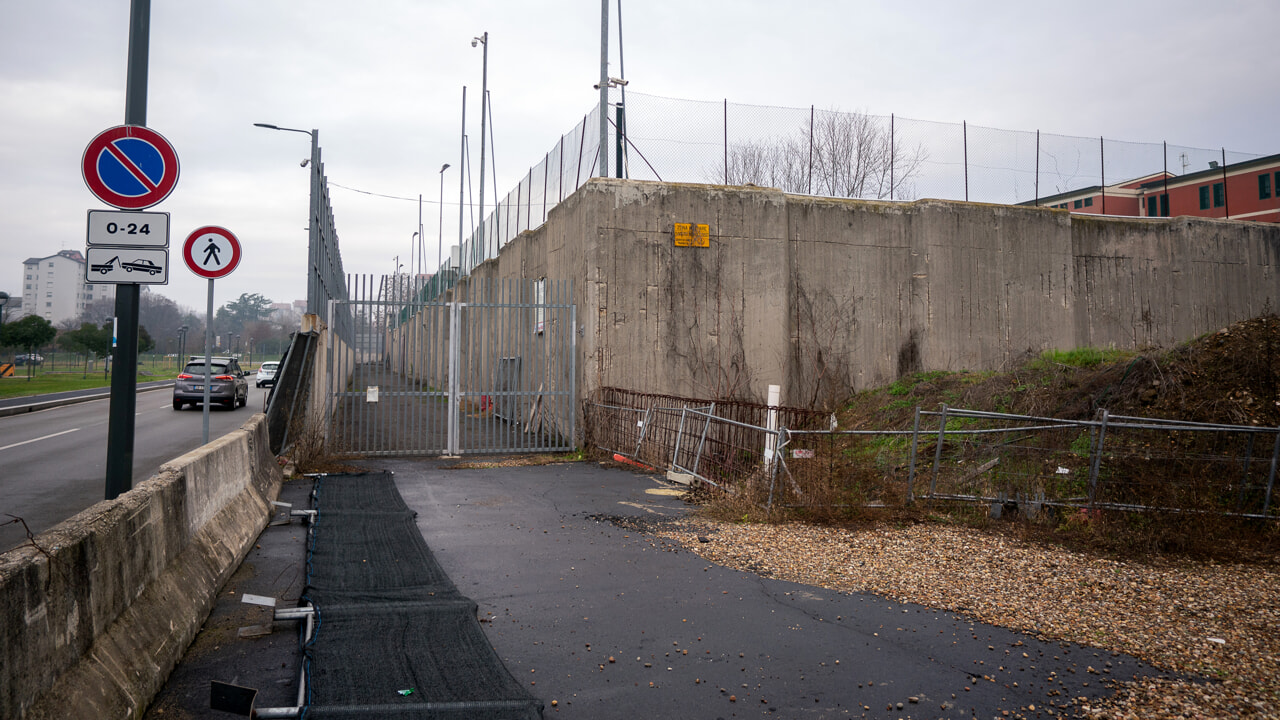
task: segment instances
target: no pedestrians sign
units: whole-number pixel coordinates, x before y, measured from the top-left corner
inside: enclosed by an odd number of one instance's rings
[[[190,270],[197,275],[211,280],[223,277],[231,273],[239,263],[241,256],[241,248],[238,239],[227,229],[216,226],[204,226],[192,232],[186,239],[183,250],[183,257]]]

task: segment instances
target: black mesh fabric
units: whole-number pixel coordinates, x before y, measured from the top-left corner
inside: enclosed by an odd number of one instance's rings
[[[492,648],[477,621],[475,603],[461,595],[436,562],[416,526],[413,513],[404,503],[389,473],[326,476],[316,479],[315,508],[319,511],[313,527],[308,558],[308,586],[304,597],[317,608],[318,625],[304,652],[310,685],[304,718],[364,720],[381,716],[406,720],[501,719],[522,720],[542,717],[542,704],[515,681]]]

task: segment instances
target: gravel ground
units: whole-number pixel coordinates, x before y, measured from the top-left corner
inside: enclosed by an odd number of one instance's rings
[[[678,543],[710,561],[772,577],[849,592],[871,592],[898,600],[959,612],[985,622],[1021,630],[1045,639],[1069,641],[1130,654],[1161,668],[1204,678],[1202,682],[1152,680],[1118,683],[1116,695],[1102,706],[1077,703],[1078,716],[1090,718],[1280,718],[1280,570],[1274,565],[1233,565],[1187,561],[1127,562],[1087,555],[958,527],[929,524],[849,530],[798,524],[743,524],[691,519],[651,529],[656,535]]]

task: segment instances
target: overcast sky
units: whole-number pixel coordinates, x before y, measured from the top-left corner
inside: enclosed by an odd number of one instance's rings
[[[471,37],[489,32],[489,87],[492,100],[498,184],[485,198],[504,195],[598,102],[600,0],[487,1],[483,0],[213,0],[153,0],[147,125],[170,139],[181,159],[181,179],[169,199],[152,209],[172,213],[170,284],[154,290],[203,312],[207,284],[182,266],[179,249],[188,232],[206,223],[230,228],[245,247],[241,267],[215,285],[217,305],[252,291],[278,302],[304,298],[308,172],[298,164],[310,152],[307,136],[254,128],[254,121],[319,131],[332,199],[346,267],[349,272],[386,273],[409,257],[421,193],[429,257],[436,257],[441,164],[453,164],[444,176],[446,245],[456,243],[461,89],[468,85],[467,122],[477,169],[482,55]],[[1280,151],[1280,77],[1275,60],[1280,4],[1272,0],[1169,1],[1083,0],[1068,3],[924,1],[909,2],[622,0],[623,46],[628,91],[673,98],[799,108],[840,109],[991,127],[1273,154]],[[98,132],[123,122],[129,0],[3,0],[0,50],[0,290],[22,294],[22,260],[85,247],[86,209],[106,209],[84,186],[79,165],[85,146]],[[611,14],[611,75],[618,77],[617,4]],[[414,199],[395,200],[345,189]]]

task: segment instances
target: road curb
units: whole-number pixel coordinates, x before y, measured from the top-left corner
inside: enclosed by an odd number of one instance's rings
[[[111,393],[109,389],[104,392],[69,398],[64,398],[8,407],[0,407],[0,417],[5,417],[33,412],[106,398],[110,397]],[[164,381],[163,384],[141,389],[137,392],[148,392],[172,387],[175,381]]]

